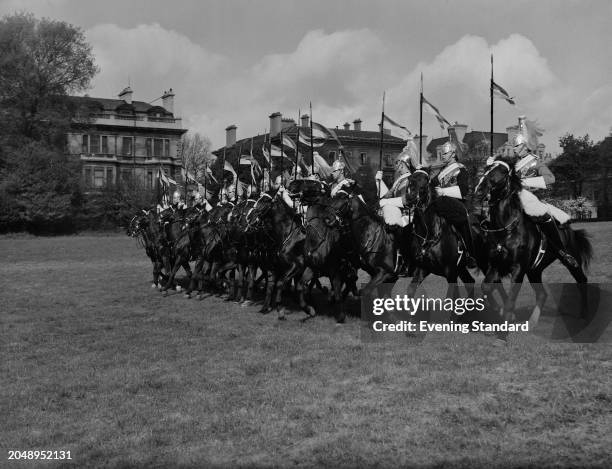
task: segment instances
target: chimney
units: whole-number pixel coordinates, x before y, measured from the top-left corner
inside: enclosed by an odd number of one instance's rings
[[[344,128],[344,130],[350,130],[350,124],[347,122],[345,122],[343,126]]]
[[[168,91],[164,91],[164,93],[162,97],[162,105],[168,112],[173,113],[174,113],[174,94],[172,89],[171,87]]]
[[[281,130],[281,126],[282,114],[279,112],[275,112],[269,116],[270,122],[270,137],[274,137],[279,134]]]
[[[309,127],[309,115],[307,114],[303,114],[301,117],[301,126],[304,127]],[[611,131],[612,133],[612,128]]]
[[[226,131],[226,147],[230,147],[236,143],[236,132],[237,126],[232,124],[225,129]]]
[[[465,136],[467,129],[468,126],[464,124],[459,124],[459,123],[455,121],[455,123],[448,128],[454,128],[458,139],[460,143],[463,143],[463,140]]]
[[[133,92],[131,88],[128,86],[121,91],[118,96],[119,98],[124,100],[127,104],[132,104],[132,96]]]
[[[295,126],[295,122],[294,119],[290,118],[282,118],[281,121],[281,126],[283,131],[284,131],[288,128],[294,127]]]
[[[357,131],[361,131],[361,123],[362,123],[361,119],[358,118],[353,121],[354,126],[354,130]]]

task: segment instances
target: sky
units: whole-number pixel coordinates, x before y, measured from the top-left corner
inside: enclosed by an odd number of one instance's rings
[[[332,128],[360,117],[363,130],[377,130],[385,92],[385,113],[417,134],[419,130],[419,86],[422,72],[425,96],[449,121],[467,124],[473,130],[489,131],[489,102],[490,54],[494,54],[494,79],[516,99],[516,106],[495,100],[495,131],[502,132],[523,114],[546,130],[542,140],[550,152],[558,152],[558,138],[567,133],[591,136],[596,142],[610,133],[612,125],[612,2],[605,0],[511,0],[427,0],[299,0],[176,0],[172,2],[153,0],[0,0],[0,16],[22,10],[75,25],[83,29],[101,70],[86,93],[98,97],[114,97],[130,82],[136,100],[151,102],[171,87],[175,93],[175,113],[182,117],[184,127],[210,138],[215,148],[225,144],[225,127],[235,123],[239,139],[267,131],[270,116],[274,111],[295,119],[312,104],[314,120]],[[424,114],[423,133],[431,138],[444,135],[433,116]]]

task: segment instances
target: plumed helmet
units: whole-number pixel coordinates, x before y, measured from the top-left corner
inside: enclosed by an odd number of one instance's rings
[[[345,169],[345,164],[344,162],[340,160],[335,160],[332,166],[332,170],[334,171],[343,170]]]
[[[443,144],[441,154],[441,158],[445,160],[447,160],[456,154],[457,148],[455,144],[455,143],[448,141]]]

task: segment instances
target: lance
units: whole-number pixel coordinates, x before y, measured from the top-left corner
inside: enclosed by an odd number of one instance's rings
[[[494,120],[493,87],[494,80],[493,71],[493,54],[491,54],[491,68],[490,91],[490,156],[493,157],[493,144],[494,124]]]
[[[284,180],[283,157],[283,136],[282,121],[281,119],[280,139],[280,163],[281,181],[281,185],[284,185]]]
[[[310,140],[311,162],[311,172],[314,176],[315,172],[314,157],[313,134],[313,127],[312,108],[312,104],[313,103],[309,102],[310,110]]]
[[[298,159],[299,151],[299,126],[301,109],[299,109],[298,112],[298,119],[296,122],[296,133],[295,146],[296,144],[295,153],[295,161],[294,176],[294,180],[298,179],[297,178]]]
[[[420,95],[419,124],[419,164],[422,165],[422,151],[423,141],[422,137],[423,131],[423,75],[421,71]]]
[[[378,171],[382,171],[383,148],[384,140],[384,134],[383,130],[384,126],[384,112],[385,96],[385,92],[383,92],[382,107],[380,127],[380,138],[379,161],[379,166]],[[381,181],[378,181],[378,197],[380,200],[381,186]]]

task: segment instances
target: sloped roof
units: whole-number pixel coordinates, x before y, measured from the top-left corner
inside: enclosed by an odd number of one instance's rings
[[[145,113],[154,108],[162,109],[162,110],[169,115],[173,114],[160,106],[151,104],[141,101],[132,101],[131,105],[124,100],[118,99],[101,98],[84,96],[71,96],[70,100],[78,106],[90,107],[101,107],[105,111],[114,111],[120,107],[124,108],[129,107],[133,108],[134,112],[139,113]]]

